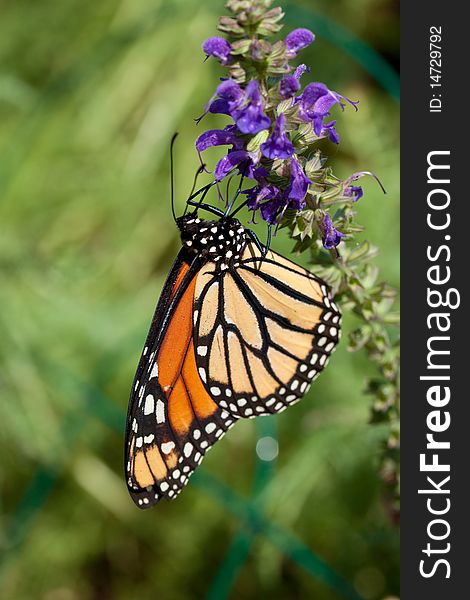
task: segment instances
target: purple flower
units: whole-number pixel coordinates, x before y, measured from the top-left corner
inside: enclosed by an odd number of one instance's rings
[[[249,152],[242,150],[235,150],[228,153],[228,154],[218,161],[214,173],[216,181],[221,181],[225,177],[236,167],[244,163],[245,163],[242,169],[243,174],[247,175],[254,162],[253,157]]]
[[[210,100],[209,111],[212,113],[219,113],[231,115],[241,104],[244,99],[244,93],[241,87],[235,82],[229,79],[222,82],[218,87],[215,95],[220,97],[214,101]]]
[[[209,130],[200,135],[197,139],[195,144],[198,154],[211,147],[223,145],[233,145],[238,147],[241,144],[243,144],[242,140],[238,139],[235,134],[236,127],[232,126],[228,126],[223,130]]]
[[[281,194],[277,195],[277,196],[262,204],[260,208],[260,212],[262,217],[266,222],[270,224],[274,224],[279,221],[287,208],[288,202]]]
[[[218,59],[222,65],[228,64],[230,57],[231,47],[227,40],[221,37],[216,36],[207,39],[203,44],[202,48],[207,56],[212,56]]]
[[[337,247],[343,238],[347,236],[335,229],[331,218],[329,214],[325,213],[323,220],[320,227],[322,234],[322,242],[325,249],[332,249]]]
[[[271,200],[278,197],[281,191],[276,186],[268,184],[262,185],[262,184],[254,187],[246,191],[245,194],[247,195],[248,201],[247,205],[249,209],[255,211],[259,208],[261,203],[266,200]]]
[[[271,159],[286,159],[294,154],[294,146],[285,132],[285,116],[282,112],[277,119],[273,132],[266,142],[261,145],[261,151],[264,156]]]
[[[343,195],[347,197],[351,197],[353,200],[353,202],[357,202],[363,195],[363,190],[361,186],[355,186],[349,185],[351,186],[346,187],[343,193]]]
[[[295,95],[295,94],[300,88],[300,83],[298,79],[293,75],[286,75],[281,81],[279,85],[279,92],[282,98],[285,99],[289,98]]]
[[[329,123],[323,125],[321,130],[320,135],[324,137],[329,137],[330,141],[336,144],[339,144],[340,138],[335,128],[336,120],[334,120]]]
[[[292,57],[296,56],[298,52],[309,45],[315,40],[315,35],[309,30],[304,28],[296,29],[289,33],[285,39],[285,43],[287,47],[288,52],[288,56]]]
[[[308,67],[304,64],[302,64],[298,66],[294,72],[294,76],[298,81],[306,71],[310,71],[309,67]]]
[[[323,118],[328,115],[331,108],[336,104],[339,104],[343,110],[345,105],[343,100],[351,104],[357,110],[357,103],[333,91],[329,90],[325,84],[319,82],[315,82],[307,85],[299,99],[299,115],[302,120],[307,121],[311,121],[313,125],[316,136],[322,135],[321,131],[323,127]]]
[[[306,176],[301,166],[297,160],[293,159],[291,162],[291,180],[289,185],[286,190],[286,194],[291,203],[296,210],[301,210],[305,205],[305,198],[309,184],[312,182]]]
[[[270,127],[271,121],[263,112],[263,103],[257,80],[252,80],[247,86],[245,91],[248,102],[245,108],[236,112],[233,116],[238,127],[242,133],[249,134],[255,134]]]
[[[271,184],[264,183],[256,186],[245,192],[248,199],[248,208],[254,212],[259,209],[263,220],[271,224],[275,224],[280,213],[282,215],[287,207],[288,200],[284,198],[280,189]]]

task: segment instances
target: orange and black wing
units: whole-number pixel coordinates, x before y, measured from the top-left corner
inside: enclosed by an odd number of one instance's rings
[[[136,374],[130,400],[127,423],[125,467],[129,492],[139,508],[147,508],[153,505],[161,498],[173,499],[178,494],[213,443],[237,420],[214,401],[204,387],[196,362],[193,334],[195,288],[201,266],[198,258],[188,259],[188,255],[182,250],[169,276],[160,299]]]
[[[340,337],[340,311],[332,300],[326,283],[306,270],[274,252],[269,252],[262,261],[258,248],[249,243],[237,267],[216,278],[211,262],[204,265],[198,274],[195,292],[195,303],[197,318],[195,330],[196,359],[199,372],[211,397],[233,417],[252,417],[280,412],[300,399],[308,390],[311,383],[324,368]]]

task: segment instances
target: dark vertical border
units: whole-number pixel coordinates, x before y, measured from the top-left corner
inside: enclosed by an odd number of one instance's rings
[[[468,598],[470,525],[468,514],[470,510],[470,367],[468,303],[469,256],[467,215],[470,210],[470,159],[467,138],[469,127],[468,99],[466,93],[469,77],[468,19],[463,15],[465,3],[430,0],[426,2],[403,2],[401,6],[401,87],[402,147],[401,151],[402,223],[402,501],[402,581],[401,600]],[[431,425],[444,422],[447,410],[451,419],[449,429],[435,434],[435,439],[450,442],[450,449],[437,452],[439,463],[450,465],[450,472],[420,472],[420,454],[427,452],[427,463],[432,460],[433,450],[426,450],[426,434],[430,433],[427,417],[435,408],[427,400],[427,388],[440,384],[449,386],[451,395],[448,405],[440,407],[440,416],[429,417]],[[427,317],[432,312],[448,313],[451,324],[449,331],[439,335],[451,337],[449,341],[433,342],[450,351],[450,355],[440,355],[434,362],[451,365],[449,369],[427,369],[428,339],[437,334],[435,319],[428,328]],[[442,27],[442,88],[430,88],[430,30],[431,26]],[[427,155],[433,151],[450,151],[450,155],[436,158],[435,162],[450,164],[449,184],[427,183]],[[429,308],[427,300],[427,287],[445,292],[454,287],[460,292],[460,308]],[[428,207],[427,196],[432,188],[447,190],[451,199],[448,209],[435,212]],[[428,531],[430,522],[441,517],[451,526],[449,536],[441,540],[431,540]],[[439,270],[431,271],[431,276],[447,274],[446,266],[450,268],[450,282],[433,286],[428,280],[428,268],[439,264]],[[448,213],[451,220],[448,230],[432,230],[427,223],[427,215],[431,212],[436,223]],[[433,93],[442,100],[442,112],[428,112]],[[418,494],[419,489],[434,489],[427,476],[448,493]],[[450,382],[420,380],[420,375],[450,375]],[[444,536],[447,525],[436,523],[430,526],[434,536]],[[429,497],[432,509],[443,510],[451,501],[448,512],[441,515],[430,515],[427,503]],[[435,257],[439,248],[449,246],[451,258],[444,248],[433,262],[427,256],[427,248],[431,247],[431,255]],[[423,559],[425,572],[434,574],[426,579],[420,573],[420,563]],[[445,171],[434,172],[438,178],[445,179]],[[449,562],[449,571],[445,563],[435,564],[440,558]],[[437,194],[432,198],[444,200],[445,193]],[[441,484],[449,474],[451,479]]]

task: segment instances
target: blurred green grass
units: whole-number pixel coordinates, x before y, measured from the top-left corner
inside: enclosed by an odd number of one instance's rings
[[[3,1],[0,33],[0,261],[1,453],[1,597],[14,600],[70,600],[142,598],[204,598],[241,523],[212,493],[204,477],[195,480],[177,501],[141,514],[130,503],[122,475],[122,428],[130,383],[158,294],[179,244],[169,205],[168,143],[174,131],[181,132],[175,151],[177,203],[181,212],[197,163],[193,143],[198,131],[193,121],[211,94],[220,72],[213,62],[203,63],[200,42],[213,33],[222,2],[123,0],[68,0],[64,2]],[[265,516],[295,535],[368,598],[377,600],[398,592],[398,538],[389,520],[376,475],[376,457],[382,432],[367,425],[369,400],[361,393],[371,366],[359,355],[348,354],[343,343],[308,398],[277,419],[280,453],[273,474],[259,494]],[[398,285],[398,108],[395,100],[359,62],[329,37],[320,37],[301,59],[312,66],[311,80],[320,80],[360,102],[360,112],[338,114],[342,142],[331,158],[339,177],[363,168],[377,172],[387,189],[385,198],[372,181],[365,183],[366,195],[357,208],[370,240],[382,249],[378,260],[384,278]],[[340,596],[289,559],[260,532],[233,585],[232,598],[314,598],[333,600]],[[394,63],[397,59],[397,7],[389,0],[294,2],[285,2],[288,26],[307,26],[315,31],[315,11],[359,37]],[[205,459],[203,469],[244,497],[250,496],[256,464],[254,422],[240,423]],[[293,244],[279,233],[273,245],[286,254]],[[26,505],[20,504],[38,469],[41,476]],[[206,127],[222,122],[214,116],[203,122]]]

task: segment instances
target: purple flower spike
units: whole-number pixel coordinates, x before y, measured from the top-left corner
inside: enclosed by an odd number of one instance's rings
[[[292,57],[296,56],[299,51],[308,46],[315,40],[315,36],[310,30],[302,28],[294,30],[288,34],[285,40],[286,45],[288,50],[288,55]]]
[[[229,126],[223,130],[208,130],[199,136],[195,143],[197,151],[200,153],[211,147],[223,145],[237,145],[242,140],[238,140],[234,132],[234,126]]]
[[[248,162],[249,160],[251,165],[251,157],[249,153],[245,151],[241,150],[236,150],[229,153],[221,159],[219,161],[216,166],[214,174],[216,181],[221,181],[225,177],[236,167],[242,163],[246,161],[248,166]]]
[[[216,36],[207,39],[203,44],[202,48],[207,56],[212,56],[218,59],[222,65],[228,64],[230,57],[231,47],[227,40],[221,37]]]
[[[285,99],[289,98],[295,95],[295,94],[300,88],[300,83],[298,79],[293,75],[286,75],[281,81],[279,85],[279,92],[282,98]]]
[[[329,250],[337,247],[341,241],[342,238],[346,237],[344,234],[335,229],[330,215],[327,212],[324,217],[321,225],[322,235],[322,241],[324,248]]]
[[[293,206],[297,210],[301,210],[305,205],[305,198],[309,184],[312,182],[306,176],[301,166],[297,160],[293,159],[291,162],[291,181],[286,191],[287,192],[287,196]]]
[[[343,195],[347,197],[351,197],[353,200],[353,202],[357,202],[363,195],[363,190],[361,186],[351,186],[353,185],[349,186],[344,190]]]
[[[276,124],[272,133],[268,140],[261,145],[261,151],[264,156],[271,159],[286,159],[290,157],[294,154],[294,146],[285,132],[285,116],[282,112],[277,119]]]
[[[246,86],[246,96],[248,103],[246,107],[233,115],[237,125],[241,132],[247,134],[255,134],[270,127],[271,123],[270,119],[263,113],[263,103],[257,80],[253,80]]]

